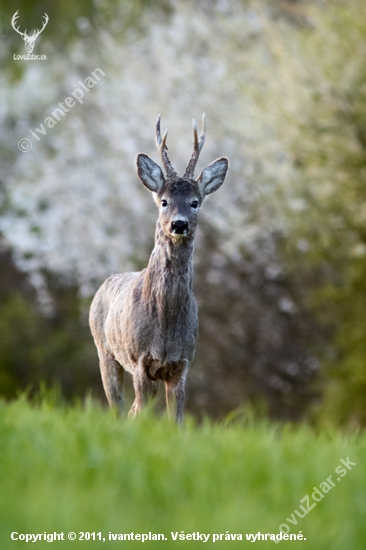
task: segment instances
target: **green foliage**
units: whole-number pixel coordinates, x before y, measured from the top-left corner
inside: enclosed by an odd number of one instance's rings
[[[365,506],[366,473],[362,465],[365,459],[366,441],[365,434],[346,436],[334,431],[316,436],[307,426],[278,428],[264,423],[236,423],[225,426],[204,422],[199,428],[189,418],[182,429],[162,418],[157,421],[147,413],[133,421],[114,417],[110,411],[100,409],[90,401],[83,406],[71,408],[53,406],[54,396],[50,401],[41,401],[37,407],[31,406],[23,398],[9,405],[0,404],[0,436],[3,448],[0,456],[1,486],[0,517],[0,543],[2,548],[20,548],[23,543],[10,541],[10,532],[29,533],[83,531],[113,533],[148,532],[165,533],[168,538],[167,549],[177,544],[171,541],[170,531],[214,533],[243,533],[244,541],[230,543],[230,547],[242,548],[245,542],[245,533],[278,532],[279,527],[299,506],[301,499],[332,474],[336,485],[290,532],[302,531],[307,540],[302,545],[307,548],[342,550],[347,547],[357,550],[363,549],[366,532],[364,520]],[[357,463],[339,482],[333,472],[342,458]],[[109,543],[92,542],[92,548],[107,548]],[[42,548],[49,543],[43,542],[35,547]],[[295,542],[287,542],[291,549]],[[270,542],[263,542],[260,549]]]
[[[76,287],[49,275],[47,275],[49,304],[41,305],[35,291],[30,285],[26,276],[17,270],[9,253],[3,251],[0,255],[0,388],[0,395],[11,398],[27,388],[32,394],[43,379],[49,384],[59,383],[64,396],[70,398],[81,393],[85,396],[85,389],[91,385],[100,386],[98,362],[84,312],[85,306],[80,298]]]
[[[366,38],[366,7],[361,0],[349,2],[333,2],[324,9],[313,9],[312,14],[312,26],[301,31],[282,26],[268,26],[267,36],[273,64],[270,74],[261,74],[271,92],[270,103],[262,98],[262,103],[271,115],[269,120],[288,155],[292,168],[291,176],[282,187],[281,201],[287,208],[286,216],[288,220],[284,250],[285,260],[303,304],[310,311],[314,312],[322,328],[322,343],[316,342],[317,352],[323,364],[324,398],[318,413],[325,419],[346,423],[366,424],[366,282],[364,274],[366,269],[366,133],[366,70],[364,61]],[[273,80],[273,70],[277,75],[277,81]]]

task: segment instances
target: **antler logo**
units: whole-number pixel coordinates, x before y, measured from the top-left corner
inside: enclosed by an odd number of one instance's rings
[[[49,16],[45,13],[43,17],[43,25],[41,29],[34,30],[32,36],[27,36],[27,28],[24,32],[20,32],[19,27],[16,27],[16,20],[19,18],[18,9],[13,16],[11,23],[14,30],[19,33],[22,38],[25,42],[26,53],[32,53],[34,48],[35,42],[39,35],[43,31],[47,24],[49,20]]]

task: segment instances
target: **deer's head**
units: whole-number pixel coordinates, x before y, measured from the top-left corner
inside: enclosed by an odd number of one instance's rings
[[[27,36],[27,28],[24,32],[20,32],[19,27],[16,27],[16,22],[19,16],[17,10],[13,16],[11,23],[14,30],[22,37],[25,42],[25,46],[27,53],[32,53],[36,40],[41,32],[43,31],[49,20],[48,16],[45,12],[44,17],[43,25],[41,29],[34,30],[32,36]]]
[[[153,193],[155,201],[159,209],[159,220],[161,228],[165,235],[177,245],[181,244],[187,239],[193,239],[197,224],[199,210],[205,197],[218,189],[223,184],[229,165],[228,159],[224,157],[217,159],[203,170],[195,180],[194,173],[199,156],[205,140],[206,128],[205,114],[202,118],[202,130],[199,139],[197,132],[196,123],[193,119],[194,143],[193,152],[183,176],[179,177],[173,168],[168,157],[166,144],[167,130],[161,139],[160,126],[160,114],[156,126],[156,139],[158,150],[166,173],[166,177],[159,166],[148,156],[142,153],[137,156],[136,162],[138,175],[144,185]]]

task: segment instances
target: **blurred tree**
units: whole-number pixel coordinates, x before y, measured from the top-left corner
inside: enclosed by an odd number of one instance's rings
[[[21,391],[28,389],[31,393],[39,388],[40,383],[44,381],[50,385],[56,384],[60,386],[65,397],[70,398],[78,394],[85,395],[85,388],[92,385],[98,389],[100,379],[97,362],[86,319],[82,312],[82,305],[76,287],[66,283],[54,275],[44,274],[47,285],[46,296],[43,296],[43,308],[26,274],[20,272],[15,266],[9,249],[0,248],[0,382],[1,394],[9,398],[14,397]]]
[[[360,0],[346,2],[335,1],[324,10],[314,10],[312,14],[313,28],[296,34],[291,29],[271,28],[269,33],[273,66],[277,76],[277,81],[263,75],[271,94],[270,102],[261,101],[271,115],[274,130],[284,149],[288,151],[292,167],[292,188],[283,185],[281,196],[282,204],[287,206],[287,226],[284,250],[291,277],[296,284],[300,301],[309,311],[315,312],[323,330],[323,340],[317,351],[322,362],[323,400],[318,410],[321,419],[366,425],[366,281],[364,276],[366,269],[366,69],[364,61],[366,50],[366,5]]]
[[[98,368],[89,371],[89,334],[83,323],[78,330],[74,324],[84,302],[110,273],[138,269],[145,265],[152,245],[156,215],[151,198],[135,176],[134,157],[141,149],[154,156],[154,122],[159,111],[170,128],[169,146],[175,167],[183,171],[191,146],[190,119],[206,111],[210,129],[202,155],[202,166],[225,153],[231,160],[229,178],[218,195],[209,199],[203,208],[196,252],[197,268],[195,282],[201,309],[201,333],[197,359],[189,378],[189,410],[218,417],[249,399],[266,398],[272,416],[298,419],[315,396],[311,388],[318,364],[307,348],[316,331],[297,301],[297,290],[285,268],[278,245],[291,221],[278,198],[281,187],[291,186],[294,174],[287,144],[280,143],[280,133],[274,126],[274,115],[267,117],[267,110],[279,84],[268,39],[285,19],[288,33],[310,32],[305,9],[300,18],[293,16],[294,3],[269,1],[260,6],[252,1],[148,2],[102,0],[88,3],[52,2],[52,11],[41,1],[31,16],[26,9],[24,15],[35,27],[46,10],[51,20],[38,45],[38,53],[47,53],[47,62],[14,61],[11,56],[24,48],[10,24],[13,8],[0,6],[2,29],[7,37],[1,55],[4,62],[1,77],[0,143],[2,210],[0,228],[18,269],[28,274],[44,308],[51,307],[54,317],[47,318],[41,310],[34,314],[40,327],[27,351],[37,350],[39,375],[29,371],[29,381],[49,375],[50,356],[54,359],[54,374],[69,391],[79,392],[78,373],[86,388],[95,382],[100,389]],[[50,130],[37,141],[31,132],[98,66],[105,74],[98,84]],[[17,142],[25,136],[32,140],[32,149],[27,154],[18,150]],[[251,84],[262,94],[254,100],[248,93]],[[29,331],[23,308],[19,314]],[[12,371],[9,362],[3,373]],[[64,308],[57,301],[61,294]]]
[[[225,252],[225,245],[205,220],[204,229],[204,238],[207,254],[199,260],[196,270],[196,285],[200,311],[200,342],[197,355],[197,362],[201,367],[197,373],[193,370],[187,383],[193,386],[187,397],[200,404],[201,412],[206,412],[212,417],[219,417],[247,401],[254,403],[265,402],[267,410],[272,418],[297,420],[302,417],[308,405],[318,398],[312,386],[319,365],[316,357],[310,355],[307,346],[315,337],[314,325],[309,314],[299,308],[297,292],[290,277],[286,273],[277,250],[279,244],[273,234],[274,250],[261,263],[255,254],[243,249],[240,258],[232,258]],[[262,250],[269,246],[268,238],[255,242]]]

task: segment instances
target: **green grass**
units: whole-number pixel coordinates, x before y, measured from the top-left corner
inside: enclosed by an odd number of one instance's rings
[[[347,435],[331,430],[316,435],[308,426],[290,427],[252,421],[226,425],[207,422],[197,427],[189,418],[181,429],[164,419],[145,414],[136,421],[114,417],[112,412],[95,406],[58,407],[45,403],[35,406],[22,399],[10,404],[0,403],[0,548],[5,550],[29,547],[25,542],[10,541],[10,533],[101,532],[108,540],[108,533],[164,533],[168,540],[161,542],[76,541],[54,542],[52,547],[69,548],[126,548],[189,547],[204,543],[206,548],[240,548],[253,544],[245,539],[245,533],[278,533],[279,527],[299,507],[301,499],[332,474],[336,485],[296,526],[291,526],[291,533],[302,531],[307,541],[284,541],[279,544],[287,548],[300,547],[315,549],[364,549],[366,537],[366,476],[365,461],[366,437],[364,433]],[[202,542],[173,542],[170,533],[177,531],[217,534],[226,532],[243,535],[243,541]],[[338,482],[334,469],[347,457],[357,464]],[[256,548],[276,547],[272,541],[256,542]],[[49,542],[31,543],[30,548],[49,548]]]

